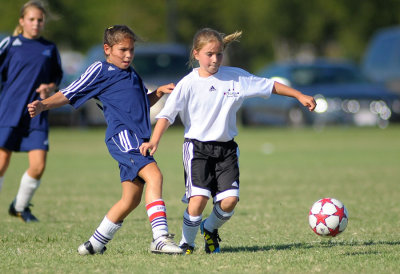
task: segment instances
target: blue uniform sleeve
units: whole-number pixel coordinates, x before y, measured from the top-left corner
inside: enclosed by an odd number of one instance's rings
[[[66,98],[70,99],[70,104],[75,108],[77,108],[90,99],[97,96],[101,92],[100,83],[101,83],[100,74],[102,70],[102,62],[96,62],[87,68],[87,69],[80,77],[80,78],[76,80],[64,89],[60,90]]]

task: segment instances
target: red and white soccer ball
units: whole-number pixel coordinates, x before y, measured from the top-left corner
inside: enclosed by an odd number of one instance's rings
[[[334,237],[344,231],[347,226],[348,222],[348,213],[346,208],[343,203],[336,199],[332,198],[325,198],[321,199],[314,203],[310,210],[309,215],[309,224],[311,228],[317,235],[325,237]]]

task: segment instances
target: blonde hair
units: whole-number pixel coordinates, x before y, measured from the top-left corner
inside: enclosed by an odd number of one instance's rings
[[[225,36],[224,34],[210,28],[204,28],[196,32],[193,39],[193,45],[191,50],[189,64],[193,67],[195,59],[194,55],[194,51],[199,51],[208,43],[213,41],[217,41],[221,43],[223,50],[231,43],[235,41],[238,41],[242,34],[242,31],[235,31],[234,33]]]
[[[31,7],[37,8],[38,9],[43,13],[44,17],[47,15],[46,11],[42,2],[37,0],[31,0],[23,5],[20,11],[20,18],[24,18],[27,9]],[[14,30],[13,35],[14,36],[16,36],[22,33],[23,33],[23,29],[21,25],[19,23]]]

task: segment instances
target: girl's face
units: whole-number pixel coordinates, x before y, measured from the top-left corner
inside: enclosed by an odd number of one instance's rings
[[[130,65],[134,57],[134,41],[129,38],[125,38],[116,44],[111,47],[109,45],[105,44],[104,45],[104,50],[106,57],[107,62],[108,62],[115,65],[116,66],[121,69],[127,69]]]
[[[36,39],[40,37],[40,35],[44,28],[45,20],[43,12],[39,9],[35,7],[28,7],[25,12],[25,15],[21,18],[19,19],[19,23],[23,29],[23,33],[22,34],[25,38],[32,39]]]
[[[223,56],[223,47],[219,41],[211,41],[206,44],[198,51],[194,49],[194,55],[195,59],[199,62],[200,67],[198,71],[201,77],[209,77],[217,72],[221,64]]]

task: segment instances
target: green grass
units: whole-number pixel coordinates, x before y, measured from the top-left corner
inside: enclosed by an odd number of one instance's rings
[[[51,134],[51,150],[48,157],[48,165],[40,187],[34,198],[32,211],[41,221],[36,224],[25,224],[7,214],[8,206],[18,190],[19,180],[27,165],[27,154],[14,154],[0,196],[0,273],[203,273],[207,272],[222,273],[300,273],[318,272],[339,273],[397,273],[400,268],[400,126],[393,126],[383,130],[372,128],[327,128],[322,131],[267,128],[242,128],[236,140],[240,145],[241,191],[240,201],[231,220],[220,229],[222,254],[204,254],[202,240],[199,234],[196,240],[197,248],[193,256],[167,256],[150,254],[148,250],[151,239],[151,231],[143,203],[126,219],[122,228],[108,246],[108,251],[103,255],[80,257],[76,251],[78,245],[87,240],[96,228],[109,208],[120,198],[121,191],[117,164],[109,155],[105,146],[103,129],[80,130],[68,129],[52,129]],[[182,128],[173,128],[167,131],[160,145],[156,158],[164,175],[164,196],[167,206],[170,231],[177,234],[175,240],[180,241],[182,217],[185,205],[180,202],[184,189],[181,155],[183,136]],[[345,232],[333,239],[321,238],[314,234],[308,226],[308,212],[313,202],[324,197],[335,197],[345,204],[349,212],[349,223]],[[210,213],[210,204],[204,212],[205,218]]]

